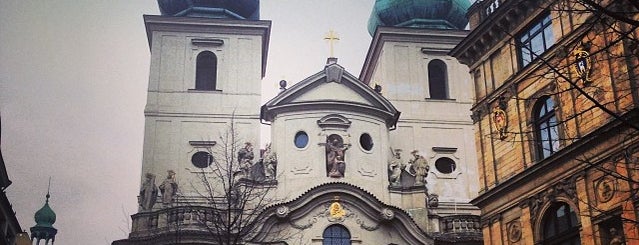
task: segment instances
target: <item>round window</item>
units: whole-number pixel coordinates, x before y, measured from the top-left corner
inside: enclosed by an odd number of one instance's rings
[[[361,135],[359,141],[361,146],[364,150],[369,151],[373,148],[373,141],[370,135],[366,133],[365,133]]]
[[[456,166],[455,162],[451,159],[447,157],[443,157],[438,159],[437,159],[435,163],[435,166],[438,171],[445,174],[449,174],[453,172],[455,170]]]
[[[205,168],[210,166],[212,162],[213,158],[208,152],[200,151],[192,155],[191,161],[193,165],[199,168]]]
[[[294,143],[297,148],[303,148],[307,146],[308,142],[309,139],[307,134],[303,131],[298,131],[300,132],[297,132],[294,139]]]

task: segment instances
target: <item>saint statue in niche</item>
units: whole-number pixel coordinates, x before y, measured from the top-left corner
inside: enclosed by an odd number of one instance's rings
[[[345,166],[344,153],[348,149],[349,145],[343,143],[343,139],[338,135],[334,134],[327,137],[327,141],[325,145],[326,151],[327,175],[329,177],[337,178],[344,177]]]

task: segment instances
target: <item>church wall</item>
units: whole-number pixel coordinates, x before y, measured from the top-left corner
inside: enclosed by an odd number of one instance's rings
[[[167,171],[172,170],[176,172],[176,179],[182,191],[184,196],[199,196],[191,191],[192,187],[201,190],[206,186],[198,179],[198,173],[212,171],[208,168],[201,169],[193,165],[191,158],[197,151],[214,152],[219,152],[223,144],[219,138],[230,131],[231,120],[227,118],[183,118],[156,116],[147,118],[145,128],[145,138],[154,140],[145,140],[144,146],[142,170],[143,174],[150,173],[156,175],[156,184],[159,185],[167,176]],[[259,142],[259,123],[253,119],[241,118],[233,119],[235,131],[238,135],[237,144],[241,147],[246,142]],[[193,141],[216,141],[216,146],[206,146],[189,144]],[[254,155],[259,156],[257,149]],[[142,175],[142,181],[146,178]]]
[[[430,171],[428,178],[429,193],[439,194],[439,202],[448,203],[454,208],[456,202],[467,202],[477,195],[479,190],[478,179],[473,128],[469,115],[474,95],[472,82],[467,67],[445,53],[454,46],[435,39],[431,40],[420,36],[421,40],[402,41],[384,40],[378,52],[379,54],[369,82],[371,86],[378,84],[382,86],[382,95],[391,101],[396,108],[402,113],[398,122],[396,130],[390,132],[390,146],[394,149],[401,149],[403,162],[407,162],[413,157],[409,154],[413,150],[417,150],[429,161]],[[434,60],[442,60],[446,65],[447,73],[448,99],[430,99],[428,75],[428,63]],[[435,161],[441,157],[454,159],[457,169],[449,174],[440,173],[435,166]],[[414,196],[402,196],[400,201],[394,198],[394,202],[407,204],[413,202]],[[457,148],[454,152],[439,153],[434,151],[433,147]],[[381,34],[391,39],[393,34]]]
[[[387,161],[390,157],[390,150],[387,131],[385,122],[370,116],[337,110],[329,111],[306,111],[302,113],[279,113],[271,125],[272,137],[279,140],[273,142],[273,149],[278,155],[278,187],[277,192],[283,197],[288,199],[297,197],[307,190],[323,183],[340,181],[356,185],[370,192],[383,201],[388,202]],[[335,178],[327,177],[326,154],[325,144],[327,135],[336,134],[341,136],[346,144],[350,144],[349,148],[345,153],[345,173],[343,178]],[[352,122],[349,128],[345,130],[333,129],[321,129],[316,122],[321,118],[330,114],[340,114]],[[296,147],[294,143],[295,135],[301,131],[307,132],[309,140],[307,146],[301,149]],[[368,133],[373,140],[374,147],[368,152],[360,146],[359,139],[362,133]]]

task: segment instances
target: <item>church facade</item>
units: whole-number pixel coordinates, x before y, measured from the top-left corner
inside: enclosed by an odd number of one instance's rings
[[[481,244],[479,209],[469,203],[477,194],[477,173],[472,122],[468,116],[472,103],[471,85],[467,68],[446,54],[468,33],[461,30],[466,24],[463,15],[470,4],[466,1],[455,1],[443,6],[431,1],[409,4],[404,1],[377,1],[369,25],[373,39],[360,76],[350,74],[332,56],[321,70],[289,87],[282,81],[282,92],[261,106],[260,83],[266,69],[271,22],[259,19],[259,2],[246,0],[231,4],[215,2],[159,1],[162,16],[144,16],[152,58],[147,101],[143,165],[138,213],[132,216],[133,221],[130,236],[114,244]],[[260,140],[260,123],[270,125],[272,142],[259,152],[254,145]],[[431,13],[427,16],[396,17],[410,9],[420,9],[411,13]]]
[[[485,244],[637,244],[639,237],[637,226],[639,205],[637,191],[638,171],[638,93],[637,24],[637,6],[635,1],[600,1],[589,4],[579,1],[478,1],[469,10],[471,32],[451,53],[469,67],[475,83],[476,100],[472,109],[475,126],[481,194],[471,202],[482,209],[482,229]]]

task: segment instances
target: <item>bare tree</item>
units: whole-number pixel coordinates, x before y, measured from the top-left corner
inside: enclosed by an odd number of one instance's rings
[[[263,158],[255,158],[251,142],[246,142],[241,138],[233,119],[226,131],[222,132],[215,145],[208,148],[208,166],[194,173],[195,177],[190,189],[195,193],[195,197],[186,197],[185,194],[180,195],[183,200],[179,203],[185,203],[186,211],[177,210],[177,212],[188,213],[195,209],[198,216],[199,227],[204,227],[212,243],[222,245],[243,244],[254,235],[259,227],[267,217],[260,215],[265,208],[283,200],[274,197],[273,191],[277,185],[275,178],[276,154],[270,150],[270,145],[267,145]],[[183,225],[180,214],[177,214],[174,222],[176,244],[187,239],[183,236],[188,232],[187,226]],[[286,231],[282,230],[271,236],[274,240],[280,241],[292,235]],[[183,187],[180,191],[184,193]]]

